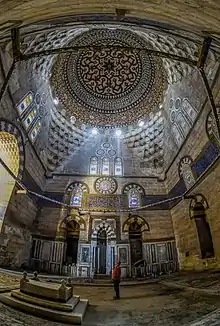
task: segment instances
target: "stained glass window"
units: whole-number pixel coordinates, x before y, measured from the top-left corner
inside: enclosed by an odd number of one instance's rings
[[[135,208],[140,206],[141,205],[141,201],[140,194],[136,189],[133,188],[129,190],[128,194],[129,208]]]
[[[36,123],[30,133],[30,137],[32,142],[34,142],[39,132],[41,127],[41,122],[39,118]]]
[[[71,206],[74,207],[80,207],[82,206],[82,202],[83,194],[82,188],[79,187],[75,189],[74,188],[71,200]]]
[[[97,175],[98,173],[98,161],[97,157],[92,157],[90,160],[90,174],[93,175]]]
[[[25,126],[26,129],[28,129],[31,125],[35,118],[37,114],[37,111],[35,107],[34,109],[30,111],[30,112],[24,120],[23,122]]]
[[[110,173],[110,162],[108,158],[103,158],[102,163],[102,174],[105,175],[109,175]]]
[[[123,174],[122,159],[120,158],[115,158],[114,167],[114,174],[119,176]]]
[[[30,92],[17,104],[17,110],[18,108],[19,115],[21,115],[26,111],[33,101],[33,94],[34,93]]]
[[[191,126],[195,120],[197,116],[197,111],[190,103],[187,99],[184,99],[182,105],[182,110],[183,114],[185,114],[187,118],[190,123]]]
[[[189,189],[194,185],[195,181],[195,180],[192,170],[191,166],[188,164],[183,164],[182,167],[182,173],[185,184],[187,189]]]

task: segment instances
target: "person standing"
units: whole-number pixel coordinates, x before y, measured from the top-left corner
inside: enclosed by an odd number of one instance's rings
[[[120,266],[121,264],[119,260],[113,270],[112,275],[112,280],[114,285],[115,297],[114,295],[113,299],[120,299],[120,286],[121,272],[121,268]]]

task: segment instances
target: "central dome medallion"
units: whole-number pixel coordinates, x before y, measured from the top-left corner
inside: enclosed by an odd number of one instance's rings
[[[135,122],[159,104],[163,93],[164,85],[164,78],[162,65],[159,59],[155,60],[150,55],[143,51],[135,50],[136,49],[142,49],[147,47],[146,41],[136,34],[128,30],[122,29],[109,29],[93,29],[80,34],[71,42],[71,46],[82,47],[78,51],[60,55],[57,60],[53,68],[52,81],[53,90],[60,101],[64,106],[69,116],[73,115],[81,121],[92,125],[103,126],[113,126],[126,125]]]

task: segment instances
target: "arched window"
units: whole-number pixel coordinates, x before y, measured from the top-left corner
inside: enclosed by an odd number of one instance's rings
[[[33,127],[30,132],[30,137],[32,142],[34,143],[35,140],[40,131],[41,125],[41,121],[42,120],[38,119]]]
[[[212,112],[210,111],[207,116],[206,123],[206,129],[208,136],[211,141],[214,139],[215,140],[219,143],[220,139],[219,138],[218,130],[215,118],[213,116]],[[220,120],[220,108],[218,107],[216,108],[219,120]]]
[[[66,263],[71,264],[76,264],[77,262],[78,244],[80,232],[80,224],[73,220],[71,220],[67,223],[66,227],[67,235],[66,240],[67,244],[66,253]]]
[[[90,160],[90,174],[93,175],[97,175],[98,173],[98,161],[97,157],[92,157]]]
[[[191,167],[193,162],[191,158],[192,157],[187,156],[182,158],[179,164],[179,175],[181,178],[182,176],[187,189],[189,189],[193,186],[195,182],[195,178]]]
[[[17,104],[17,109],[20,116],[23,115],[32,103],[33,101],[33,94],[34,93],[30,92]]]
[[[110,173],[110,162],[108,158],[103,158],[102,163],[102,175],[109,175]]]
[[[71,206],[74,207],[80,207],[82,206],[83,192],[83,191],[81,187],[79,187],[74,189],[73,190],[73,191],[71,199]]]
[[[123,171],[122,160],[121,158],[115,158],[114,165],[114,174],[119,176],[123,175]]]
[[[188,99],[184,98],[186,99],[183,99],[182,106],[182,110],[183,114],[187,117],[187,119],[189,122],[192,127],[194,121],[195,121],[196,118],[198,113],[196,109],[192,106],[188,100]]]
[[[0,131],[0,157],[13,173],[17,178],[19,171],[19,148],[18,143],[16,138],[13,134],[6,132]],[[5,168],[0,164],[0,233],[2,228],[2,227],[6,210],[8,206],[13,189],[15,185],[15,181]]]
[[[23,123],[27,131],[29,129],[37,114],[37,112],[36,108],[33,108],[26,117],[23,121]]]
[[[141,198],[140,194],[137,189],[132,188],[132,189],[129,190],[128,195],[129,208],[133,208],[140,207],[141,205]]]
[[[177,113],[177,116],[176,121],[178,125],[179,125],[184,136],[184,138],[186,137],[189,131],[190,127],[190,126],[186,118],[183,114],[181,110],[180,112]]]

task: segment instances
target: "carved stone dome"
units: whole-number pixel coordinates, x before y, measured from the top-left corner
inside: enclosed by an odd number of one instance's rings
[[[54,64],[52,76],[51,80],[54,93],[59,99],[69,116],[74,115],[80,121],[88,124],[102,126],[110,126],[127,125],[137,121],[148,113],[157,108],[162,98],[164,87],[164,71],[160,59],[156,59],[141,49],[147,48],[146,41],[137,34],[125,29],[95,28],[80,34],[71,42],[71,46],[80,46],[80,51],[72,52],[60,55]]]

